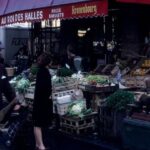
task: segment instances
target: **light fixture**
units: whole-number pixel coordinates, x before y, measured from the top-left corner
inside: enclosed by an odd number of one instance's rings
[[[87,31],[85,30],[78,30],[78,37],[84,37]]]
[[[61,22],[60,19],[55,19],[53,20],[52,21],[52,27],[60,27],[61,26]]]
[[[29,22],[26,22],[22,23],[17,23],[6,25],[6,27],[13,28],[31,28],[31,23]]]

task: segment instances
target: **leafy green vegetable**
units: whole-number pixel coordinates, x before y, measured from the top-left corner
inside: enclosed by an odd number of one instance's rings
[[[17,90],[19,91],[17,92],[24,93],[30,85],[30,83],[28,79],[22,78],[17,82],[16,87]]]
[[[117,91],[107,98],[106,103],[107,101],[107,106],[111,108],[112,109],[116,110],[117,111],[125,110],[127,106],[127,104],[135,103],[134,102],[134,97],[133,93],[126,91],[119,90]]]
[[[92,112],[91,109],[86,109],[85,102],[83,100],[80,100],[76,101],[69,105],[68,108],[67,115],[74,116],[76,116],[83,117],[83,116]]]
[[[58,69],[58,74],[57,72],[58,76],[66,77],[67,76],[71,76],[73,73],[73,71],[65,67]]]
[[[108,83],[108,79],[106,77],[99,75],[90,75],[86,77],[87,81],[91,83],[93,82],[103,84],[107,84]]]

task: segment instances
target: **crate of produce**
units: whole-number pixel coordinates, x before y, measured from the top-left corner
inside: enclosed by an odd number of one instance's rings
[[[53,92],[52,94],[53,108],[53,113],[55,113],[61,115],[65,115],[68,107],[72,100],[72,96],[74,92],[74,89],[65,91],[57,92]]]
[[[35,87],[30,87],[26,90],[25,97],[27,99],[34,99],[34,95]]]
[[[73,94],[75,90],[76,89],[70,89],[72,90],[67,90],[59,92],[52,92],[52,99],[55,100],[59,97],[62,97],[68,95],[73,95]]]
[[[68,102],[64,103],[56,103],[54,107],[55,107],[55,113],[60,115],[61,116],[65,115],[67,113],[68,107],[71,103],[72,102]]]
[[[77,85],[76,83],[68,83],[68,84],[57,86],[53,86],[52,90],[55,92],[59,92],[73,89],[78,86]]]
[[[67,91],[65,90],[74,89],[76,86],[77,88],[77,80],[74,79],[70,77],[57,77],[53,82],[52,84],[52,88],[54,92]]]
[[[97,114],[96,112],[91,112],[93,113],[88,114],[81,118],[82,117],[72,116],[63,116],[60,118],[60,122],[61,130],[62,131],[66,133],[73,134],[79,134],[86,133],[90,131],[92,131],[92,133],[95,129],[95,121]]]
[[[125,78],[124,86],[129,87],[136,87],[136,78],[134,77],[125,77],[124,80]]]

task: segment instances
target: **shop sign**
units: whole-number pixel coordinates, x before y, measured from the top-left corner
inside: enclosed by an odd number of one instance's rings
[[[75,4],[72,4],[62,5],[58,7],[48,7],[34,10],[30,10],[17,12],[3,16],[0,16],[0,25],[2,26],[4,25],[16,23],[38,21],[50,19],[65,19],[76,18],[89,17],[98,16],[107,15],[108,11],[108,4],[107,0],[103,0],[99,1],[95,0],[97,1],[88,2],[84,2]]]
[[[14,46],[27,45],[28,43],[28,38],[14,38],[16,37],[12,38],[11,45]]]
[[[133,3],[146,4],[150,4],[150,0],[116,0],[119,2],[129,3]]]

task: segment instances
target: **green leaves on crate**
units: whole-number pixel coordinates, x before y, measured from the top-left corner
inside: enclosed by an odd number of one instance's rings
[[[107,105],[109,108],[114,110],[117,111],[125,110],[127,106],[127,104],[135,103],[134,102],[134,97],[133,93],[127,91],[119,90],[117,91],[107,98],[106,101]]]

